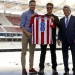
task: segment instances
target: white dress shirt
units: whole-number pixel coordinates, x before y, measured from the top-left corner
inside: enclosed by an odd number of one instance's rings
[[[70,20],[71,14],[68,16],[68,20]],[[66,24],[67,17],[65,16],[65,24]],[[68,21],[69,22],[69,21]]]

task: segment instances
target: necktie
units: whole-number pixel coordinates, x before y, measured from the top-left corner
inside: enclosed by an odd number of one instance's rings
[[[69,20],[68,19],[70,18],[66,17],[66,24],[65,22],[66,28],[67,28]]]

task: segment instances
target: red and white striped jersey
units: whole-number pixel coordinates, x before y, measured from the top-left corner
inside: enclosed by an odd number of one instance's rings
[[[32,41],[31,39],[32,43],[33,44],[52,44],[53,43],[52,40],[52,28],[55,28],[54,21],[54,20],[47,16],[43,15],[36,15],[32,17],[31,16],[30,23],[30,27],[32,27]]]

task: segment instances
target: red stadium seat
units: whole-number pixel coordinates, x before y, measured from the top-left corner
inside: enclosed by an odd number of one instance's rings
[[[4,29],[8,32],[22,32],[22,30],[18,27],[4,27]]]
[[[18,26],[20,22],[20,17],[10,16],[6,16],[6,17],[13,25]]]

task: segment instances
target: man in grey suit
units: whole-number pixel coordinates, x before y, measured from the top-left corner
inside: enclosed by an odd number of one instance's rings
[[[60,25],[61,25],[59,29],[58,36],[58,45],[60,45],[60,41],[62,41],[62,52],[63,56],[64,68],[65,72],[64,75],[69,75],[69,71],[68,62],[68,47],[70,46],[71,51],[72,55],[73,69],[72,68],[73,72],[73,75],[75,75],[75,16],[71,15],[71,10],[69,6],[67,5],[66,4],[63,8],[63,10],[65,17],[61,18],[60,21]]]

